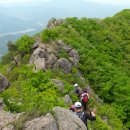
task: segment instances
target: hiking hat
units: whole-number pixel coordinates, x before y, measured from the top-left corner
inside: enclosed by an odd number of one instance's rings
[[[75,108],[81,108],[82,106],[83,105],[79,102],[77,102],[74,104]]]
[[[78,87],[78,84],[76,83],[75,82],[74,87]]]

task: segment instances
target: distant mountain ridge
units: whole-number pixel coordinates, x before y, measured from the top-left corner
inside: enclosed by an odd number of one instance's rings
[[[40,1],[34,4],[34,2],[28,3],[29,4],[17,5],[0,5],[0,17],[1,15],[0,22],[0,34],[2,34],[21,31],[29,29],[36,29],[36,31],[35,33],[41,31],[42,29],[46,27],[48,20],[52,18],[53,17],[57,18],[61,18],[72,17],[72,16],[76,17],[96,17],[105,18],[103,17],[112,15],[120,9],[114,8],[96,4],[93,7],[93,4],[89,2],[78,0],[70,0],[72,1],[66,0],[68,1],[64,0],[60,1],[61,0],[54,0],[56,1],[47,2],[43,3],[45,2]],[[0,37],[0,54],[4,55],[7,51],[7,42],[10,40],[14,41],[19,37],[22,35],[18,35],[15,37],[16,36],[4,37],[6,38]],[[104,13],[102,10],[104,10],[102,9],[109,10]],[[94,10],[98,10],[96,12],[92,11]],[[73,6],[75,8],[72,8],[72,4]],[[31,33],[31,34],[35,34],[33,33]],[[78,7],[78,11],[77,9]]]

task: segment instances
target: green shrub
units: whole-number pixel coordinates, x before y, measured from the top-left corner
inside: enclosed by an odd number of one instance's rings
[[[45,29],[41,34],[41,38],[43,42],[49,42],[51,40],[56,40],[57,37],[58,39],[58,34],[56,30],[54,29],[50,29],[52,30]]]
[[[92,122],[89,122],[89,128],[91,128],[91,127],[96,130],[111,130],[111,128],[112,127],[108,126],[108,124],[103,121],[99,116],[96,116],[96,121]]]
[[[33,40],[35,39],[27,35],[24,35],[16,41],[17,50],[22,54],[26,54],[30,52],[31,50],[31,48],[35,41]]]
[[[38,73],[33,72],[30,67],[24,66],[22,66],[18,68],[13,70],[12,74],[16,74],[13,76],[16,76],[17,79],[13,79],[12,82],[13,82],[10,88],[2,93],[2,97],[3,97],[7,107],[6,109],[10,110],[11,112],[34,111],[38,114],[45,113],[52,110],[51,109],[55,106],[65,106],[58,89],[57,88],[50,80],[51,76],[51,72],[49,71],[48,71],[44,73],[41,71],[36,72]]]
[[[68,53],[63,49],[60,49],[57,57],[59,58],[57,59],[64,58],[68,59],[69,57]]]

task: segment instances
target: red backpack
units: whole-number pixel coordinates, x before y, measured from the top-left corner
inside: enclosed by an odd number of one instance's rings
[[[87,93],[83,93],[82,100],[83,104],[84,103],[88,102],[89,98],[88,99]]]

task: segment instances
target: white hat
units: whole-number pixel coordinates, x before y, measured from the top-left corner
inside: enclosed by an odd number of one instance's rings
[[[82,107],[82,104],[79,102],[77,102],[74,104],[75,108],[78,108]]]
[[[75,82],[74,87],[78,87],[78,84],[76,83]]]

